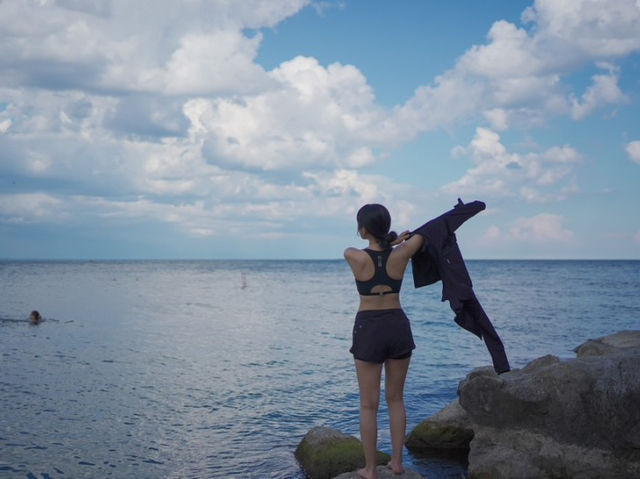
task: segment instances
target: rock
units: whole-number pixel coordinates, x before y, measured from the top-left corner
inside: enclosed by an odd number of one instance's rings
[[[406,441],[406,447],[414,453],[429,452],[436,450],[455,451],[453,450],[468,452],[470,442],[474,434],[467,413],[456,399],[435,415],[423,421],[412,430]]]
[[[423,479],[423,476],[416,472],[412,470],[406,469],[404,473],[400,475],[395,475],[392,470],[384,466],[378,466],[376,469],[378,479]],[[354,471],[353,472],[343,473],[333,479],[363,479]]]
[[[330,479],[340,474],[356,470],[364,466],[364,455],[361,441],[352,436],[348,436],[334,429],[318,426],[310,430],[301,441],[295,452],[295,456],[309,479]],[[377,458],[377,464],[387,464],[390,459],[389,455],[378,451]]]
[[[640,348],[640,331],[623,331],[604,337],[593,340],[589,340],[574,349],[578,358],[588,356],[599,356],[612,353],[619,349],[632,348]]]
[[[489,367],[473,371],[459,386],[460,403],[470,418],[475,434],[470,444],[469,479],[568,478],[640,478],[640,348],[638,331],[620,333],[588,342],[577,348],[578,358],[565,361],[551,355],[539,358],[520,370],[516,370],[497,376]]]

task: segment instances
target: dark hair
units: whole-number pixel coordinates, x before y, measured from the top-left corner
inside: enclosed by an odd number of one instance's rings
[[[383,249],[389,248],[391,243],[397,238],[397,232],[390,231],[391,217],[387,208],[380,204],[366,204],[359,209],[357,216],[358,232],[364,227],[368,233],[372,235]]]

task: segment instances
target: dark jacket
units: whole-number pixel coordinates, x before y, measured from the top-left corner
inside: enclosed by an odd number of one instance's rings
[[[442,281],[442,301],[448,300],[452,309],[455,313],[455,320],[458,325],[484,339],[486,345],[490,353],[497,372],[509,371],[509,364],[501,341],[491,322],[478,301],[473,290],[472,283],[457,242],[455,231],[468,219],[485,209],[485,203],[478,201],[465,204],[458,198],[458,203],[454,208],[431,220],[412,232],[412,234],[420,234],[425,240],[422,249],[412,257],[412,265],[414,284],[416,288]]]
[[[425,240],[422,249],[412,257],[412,261],[414,285],[416,288],[435,283],[439,280],[443,281],[442,301],[453,299],[468,299],[473,295],[472,283],[460,252],[454,232],[468,219],[485,209],[485,203],[478,201],[465,204],[458,198],[458,203],[455,207],[436,218],[431,220],[412,232],[412,234],[420,234]]]

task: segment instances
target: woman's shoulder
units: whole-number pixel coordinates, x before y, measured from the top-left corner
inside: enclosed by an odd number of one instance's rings
[[[353,247],[347,247],[344,251],[344,257],[347,259],[354,259],[362,257],[366,254],[363,250]]]

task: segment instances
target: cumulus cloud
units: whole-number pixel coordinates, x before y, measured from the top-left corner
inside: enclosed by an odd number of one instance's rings
[[[493,108],[495,109],[488,110],[483,113],[485,117],[490,124],[493,129],[499,131],[503,131],[508,129],[508,112],[503,109],[499,108]]]
[[[617,73],[617,69],[609,65],[603,65],[609,70],[609,74],[597,75],[592,76],[593,84],[583,93],[581,101],[572,98],[572,110],[571,114],[574,119],[581,119],[585,117],[594,110],[604,105],[622,103],[628,101],[628,97],[622,93],[617,83],[618,79]]]
[[[548,213],[541,213],[532,217],[519,217],[509,223],[506,227],[502,228],[494,224],[488,227],[486,231],[478,238],[479,243],[486,246],[502,248],[519,244],[524,244],[538,248],[543,247],[551,249],[559,246],[575,244],[575,233],[564,225],[565,220],[562,216]]]
[[[266,72],[254,62],[261,36],[257,35],[253,38],[248,38],[238,31],[222,31],[209,34],[187,34],[180,41],[180,46],[174,51],[166,65],[164,73],[165,79],[160,88],[171,94],[182,94],[197,95],[218,92],[259,91],[268,86],[268,78]]]
[[[253,61],[261,38],[259,34],[251,38],[243,34],[243,30],[271,27],[308,5],[309,0],[280,0],[269,2],[251,0],[237,4],[233,2],[196,0],[184,3],[168,1],[141,1],[134,5],[123,0],[108,2],[0,2],[0,50],[3,60],[0,70],[10,86],[33,85],[41,87],[75,88],[90,90],[179,94],[252,91],[268,80],[266,73]]]
[[[474,138],[467,147],[458,146],[452,151],[457,156],[468,155],[475,165],[460,179],[444,186],[441,190],[452,195],[485,195],[491,197],[514,197],[523,199],[529,202],[542,202],[554,199],[562,199],[571,189],[565,181],[569,180],[574,167],[581,157],[571,146],[553,147],[539,153],[530,153],[524,154],[510,153],[500,140],[500,136],[494,131],[484,128],[477,128]]]
[[[346,212],[353,203],[381,199],[411,212],[409,188],[388,179],[363,174],[361,170],[383,159],[385,153],[420,134],[473,118],[486,122],[492,127],[479,129],[469,145],[455,148],[456,155],[470,157],[475,165],[463,177],[441,189],[449,195],[472,193],[520,198],[532,202],[563,198],[576,188],[571,175],[580,155],[567,145],[536,153],[513,153],[503,145],[498,134],[516,125],[540,122],[550,115],[569,115],[578,120],[606,106],[627,101],[618,83],[617,59],[640,50],[640,14],[635,0],[602,3],[591,0],[570,2],[538,1],[523,14],[524,26],[498,20],[490,29],[485,44],[472,46],[451,67],[428,84],[420,85],[406,102],[386,110],[376,103],[375,92],[357,66],[337,63],[323,65],[311,57],[294,57],[267,71],[255,61],[263,39],[260,29],[273,27],[311,4],[310,0],[174,1],[0,1],[0,173],[20,185],[34,178],[52,180],[46,196],[19,197],[26,210],[12,210],[8,205],[17,197],[2,195],[3,217],[28,222],[28,208],[33,208],[32,218],[45,219],[44,211],[70,211],[75,207],[89,214],[137,215],[184,226],[190,235],[211,235],[251,218],[275,229],[302,216]],[[597,63],[603,70],[583,92],[572,92],[563,80],[566,75]],[[626,147],[630,157],[636,162],[634,141]]]
[[[628,143],[625,148],[628,155],[631,160],[632,161],[640,165],[640,141],[636,140]]]
[[[333,64],[325,69],[313,58],[298,57],[281,65],[269,74],[278,81],[279,87],[239,100],[234,98],[196,99],[188,101],[184,107],[184,113],[191,123],[190,134],[194,142],[202,142],[204,156],[209,163],[231,168],[243,168],[269,170],[312,167],[323,168],[339,167],[360,168],[372,163],[375,159],[371,143],[361,140],[367,134],[367,128],[383,114],[375,105],[373,93],[362,74],[355,67]]]
[[[538,28],[537,41],[543,46],[562,46],[562,52],[578,58],[586,56],[594,58],[606,58],[621,57],[640,49],[640,38],[637,33],[640,20],[640,7],[636,0],[628,0],[604,3],[597,0],[583,0],[568,2],[559,2],[555,0],[536,0],[533,6],[524,11],[522,17],[525,22],[534,22]]]
[[[625,102],[627,98],[618,86],[618,71],[612,62],[629,54],[640,51],[640,9],[635,0],[623,0],[605,3],[597,0],[578,0],[571,2],[559,2],[552,0],[537,0],[522,16],[525,26],[520,27],[504,20],[496,21],[488,32],[486,44],[472,46],[459,58],[454,67],[436,78],[432,84],[417,89],[415,96],[396,111],[396,122],[405,126],[406,136],[450,124],[481,112],[494,130],[503,130],[515,123],[527,125],[542,123],[546,117],[569,114],[575,119],[582,119],[596,109]],[[571,92],[563,78],[580,68],[594,65],[604,68],[608,73],[593,76],[591,85],[582,93]]]

